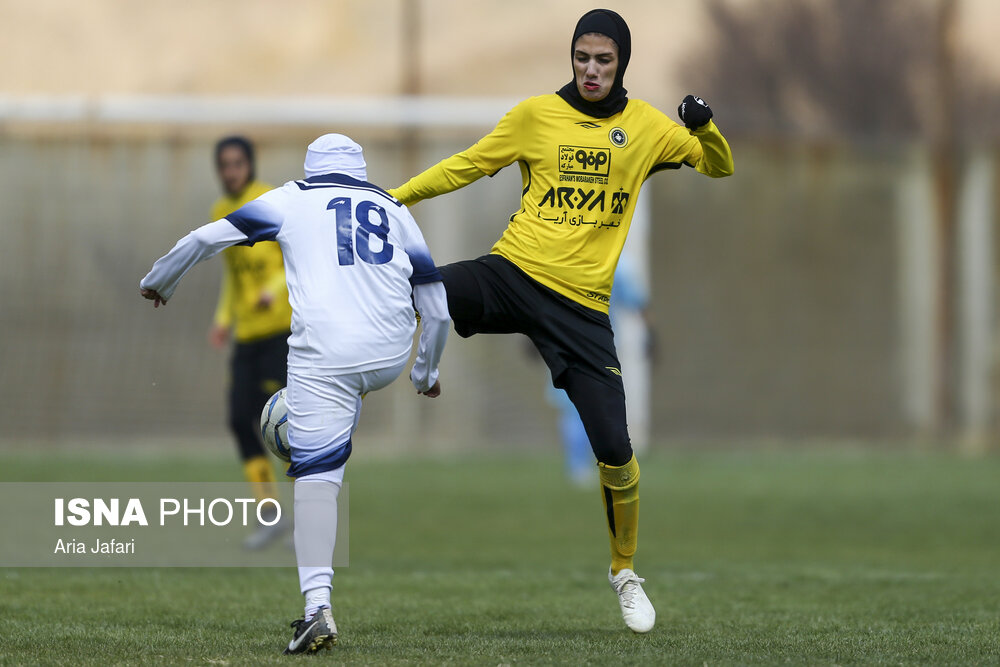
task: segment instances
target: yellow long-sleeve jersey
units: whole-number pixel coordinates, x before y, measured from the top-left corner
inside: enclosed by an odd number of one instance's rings
[[[720,177],[733,173],[733,157],[726,141],[712,121],[695,131],[687,130],[641,99],[630,99],[623,111],[606,119],[594,118],[577,111],[556,94],[528,98],[505,115],[492,132],[465,151],[446,159],[389,193],[407,205],[455,190],[518,161],[523,181],[521,208],[510,217],[508,227],[491,251],[510,260],[538,282],[583,305],[607,313],[615,267],[626,239],[640,186],[653,172],[688,165],[709,176]]]
[[[289,302],[281,250],[276,241],[258,242],[253,246],[233,246],[223,251],[224,271],[221,290],[214,320],[217,325],[232,328],[236,342],[248,342],[289,331],[292,312]],[[269,185],[254,181],[237,197],[224,196],[214,204],[211,214],[213,221],[223,218],[271,189]],[[274,296],[269,308],[259,308],[261,294],[266,291]]]

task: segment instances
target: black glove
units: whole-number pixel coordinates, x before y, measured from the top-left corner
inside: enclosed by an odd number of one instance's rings
[[[678,109],[678,113],[680,118],[687,128],[692,129],[696,129],[700,128],[709,122],[713,116],[711,109],[703,99],[689,94],[683,100]]]

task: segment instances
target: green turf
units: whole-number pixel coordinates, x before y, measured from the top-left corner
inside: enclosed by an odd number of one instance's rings
[[[557,460],[504,457],[445,460],[374,461],[358,455],[350,469],[351,566],[337,571],[334,608],[342,645],[315,658],[282,658],[277,652],[290,635],[286,623],[302,612],[294,571],[273,569],[0,569],[0,664],[276,664],[298,659],[356,664],[860,664],[996,664],[1000,656],[1000,460],[899,453],[712,453],[661,454],[643,459],[639,570],[658,612],[657,628],[645,637],[626,631],[606,580],[607,546],[599,494],[571,489],[562,481]],[[239,472],[227,456],[184,460],[183,456],[14,455],[0,452],[1,479],[235,480]]]

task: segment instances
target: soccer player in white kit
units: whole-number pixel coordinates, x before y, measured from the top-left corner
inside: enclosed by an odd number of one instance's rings
[[[156,262],[140,284],[141,294],[158,306],[169,301],[183,275],[196,264],[233,245],[276,239],[283,252],[292,317],[289,343],[287,396],[291,465],[287,474],[294,478],[294,538],[301,590],[306,600],[304,618],[293,622],[295,634],[284,653],[314,652],[337,642],[337,632],[330,606],[337,521],[337,501],[364,394],[386,387],[401,373],[408,360],[416,324],[414,305],[420,314],[422,327],[417,356],[409,376],[418,392],[432,398],[439,396],[438,366],[447,336],[450,319],[443,284],[421,233],[406,207],[369,181],[361,147],[344,135],[326,134],[309,145],[304,167],[306,178],[265,193],[228,216],[192,231]]]

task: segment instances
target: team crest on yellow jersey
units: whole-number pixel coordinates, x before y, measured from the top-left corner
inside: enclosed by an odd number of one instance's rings
[[[622,148],[626,146],[628,142],[628,134],[620,127],[614,127],[609,133],[609,139],[613,145],[619,148]]]

